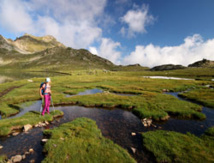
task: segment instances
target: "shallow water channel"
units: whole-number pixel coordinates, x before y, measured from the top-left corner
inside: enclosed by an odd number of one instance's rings
[[[77,106],[64,106],[62,107],[55,107],[55,109],[60,110],[64,112],[64,116],[61,118],[56,120],[51,124],[44,128],[35,128],[29,131],[29,133],[22,133],[14,137],[13,136],[6,138],[0,138],[0,144],[4,147],[0,151],[0,155],[5,154],[9,157],[19,154],[23,154],[31,148],[33,148],[35,152],[27,157],[27,158],[21,162],[29,162],[32,158],[37,162],[41,162],[44,158],[42,151],[43,147],[41,143],[43,136],[42,132],[44,129],[56,127],[62,124],[73,120],[79,117],[87,117],[96,121],[97,124],[102,133],[105,137],[110,139],[124,148],[128,150],[131,155],[139,162],[154,162],[154,158],[143,149],[142,144],[141,132],[146,132],[150,130],[155,130],[160,129],[180,132],[183,133],[190,132],[196,135],[202,135],[206,129],[214,125],[214,110],[204,107],[202,112],[207,116],[206,120],[202,121],[192,120],[187,120],[171,118],[167,121],[154,123],[158,128],[151,127],[147,128],[142,125],[141,120],[137,117],[131,112],[115,108],[115,109],[89,108]],[[41,105],[41,101],[37,101],[31,106],[24,109],[18,114],[14,117],[20,116],[29,111],[34,110],[39,111]],[[134,155],[130,147],[136,148],[137,151]],[[178,93],[167,93],[178,98]],[[132,131],[133,132],[137,133],[136,137],[131,135]],[[53,110],[52,106],[50,109]]]

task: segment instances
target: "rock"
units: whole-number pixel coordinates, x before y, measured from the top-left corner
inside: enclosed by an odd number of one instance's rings
[[[31,128],[32,130],[32,125],[28,124],[26,125],[24,125],[24,132],[26,132],[30,130]]]
[[[25,159],[26,157],[26,155],[22,155],[22,159]]]
[[[8,163],[13,163],[12,160],[9,159],[7,162]]]
[[[37,125],[36,123],[35,127],[39,127],[38,123]]]
[[[12,136],[16,136],[20,133],[18,132],[14,132],[13,134],[12,132]]]
[[[65,139],[61,137],[60,140],[65,140]]]
[[[136,133],[132,132],[131,134],[132,136],[136,136]]]
[[[24,153],[24,155],[29,155],[31,153],[27,151],[27,152]]]
[[[32,153],[35,151],[31,148],[30,150],[29,148],[29,152]]]
[[[55,144],[52,145],[55,147],[57,147],[57,145]]]
[[[35,163],[35,160],[30,160],[30,163]]]
[[[41,141],[44,143],[45,143],[49,140],[47,139],[42,139]]]
[[[49,125],[49,122],[47,121],[44,122],[46,123],[44,124]]]
[[[155,128],[157,128],[157,126],[153,124],[150,125],[153,126]]]
[[[12,160],[14,163],[19,162],[21,162],[22,158],[22,156],[21,155],[17,155],[15,156],[14,156]]]
[[[28,82],[33,82],[33,80],[28,80]]]
[[[135,154],[136,152],[136,148],[131,147],[132,152]]]
[[[2,149],[4,147],[0,145],[0,149]]]
[[[152,119],[148,119],[147,121],[147,125],[150,126],[151,126],[152,122]]]

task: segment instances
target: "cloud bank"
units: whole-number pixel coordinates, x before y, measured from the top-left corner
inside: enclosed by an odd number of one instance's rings
[[[101,37],[102,33],[102,29],[98,27],[98,21],[101,15],[103,14],[106,3],[107,0],[77,0],[79,1],[69,0],[30,0],[27,1],[23,0],[15,0],[11,1],[5,0],[1,0],[0,11],[0,21],[2,27],[19,36],[22,33],[29,33],[35,35],[52,35],[62,42],[66,45],[75,48],[85,48],[95,41]]]
[[[192,36],[186,37],[181,45],[175,46],[168,46],[162,47],[151,44],[145,46],[139,45],[135,47],[135,51],[134,51],[129,55],[124,58],[122,62],[124,64],[133,64],[138,63],[142,65],[142,66],[146,66],[151,67],[164,64],[181,64],[185,66],[196,61],[198,61],[204,58],[207,59],[214,60],[214,39],[210,39],[205,41],[202,38],[199,34],[195,34]]]

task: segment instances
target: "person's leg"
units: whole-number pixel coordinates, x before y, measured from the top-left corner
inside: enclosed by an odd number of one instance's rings
[[[48,104],[47,105],[47,109],[46,110],[49,115],[50,111],[49,113],[49,107],[51,102],[51,98],[50,94],[48,94],[48,98],[47,102]]]
[[[44,103],[45,101],[44,107],[42,113],[42,115],[44,115],[46,110],[47,110],[48,104],[48,95],[44,95]]]

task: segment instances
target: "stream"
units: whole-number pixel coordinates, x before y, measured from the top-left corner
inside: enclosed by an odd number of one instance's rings
[[[117,144],[128,150],[129,153],[139,162],[154,162],[154,158],[143,149],[142,143],[141,132],[145,132],[160,129],[164,130],[175,131],[183,133],[189,132],[198,136],[204,133],[206,129],[214,125],[214,110],[203,106],[202,112],[207,116],[206,120],[201,121],[197,120],[192,120],[176,119],[171,117],[168,121],[160,122],[153,122],[158,128],[151,127],[147,128],[143,126],[141,120],[137,117],[131,112],[123,110],[117,108],[113,109],[93,108],[89,108],[78,106],[63,106],[59,107],[55,107],[56,110],[60,110],[64,112],[64,116],[61,118],[56,120],[51,124],[43,128],[35,128],[29,131],[29,133],[22,133],[16,136],[12,136],[4,138],[0,138],[0,145],[4,146],[0,151],[0,155],[5,154],[9,157],[19,154],[23,154],[31,148],[33,148],[35,152],[31,155],[27,155],[26,159],[22,161],[22,163],[29,162],[33,159],[36,162],[41,162],[45,157],[42,152],[43,147],[41,143],[43,137],[42,130],[59,126],[59,125],[73,120],[79,117],[86,117],[95,120],[98,126],[102,133],[105,137],[110,139]],[[10,118],[18,117],[31,110],[39,111],[41,105],[41,101],[37,101],[32,105],[24,109],[18,114]],[[91,92],[88,94],[100,93],[100,89],[93,89],[93,91],[87,90],[84,92]],[[166,93],[176,97],[183,101],[178,95],[178,93]],[[137,149],[135,154],[132,152],[131,147]],[[132,131],[133,132],[137,133],[136,137],[131,135]],[[50,108],[51,112],[53,109],[51,106]],[[83,91],[81,95],[84,95]]]

